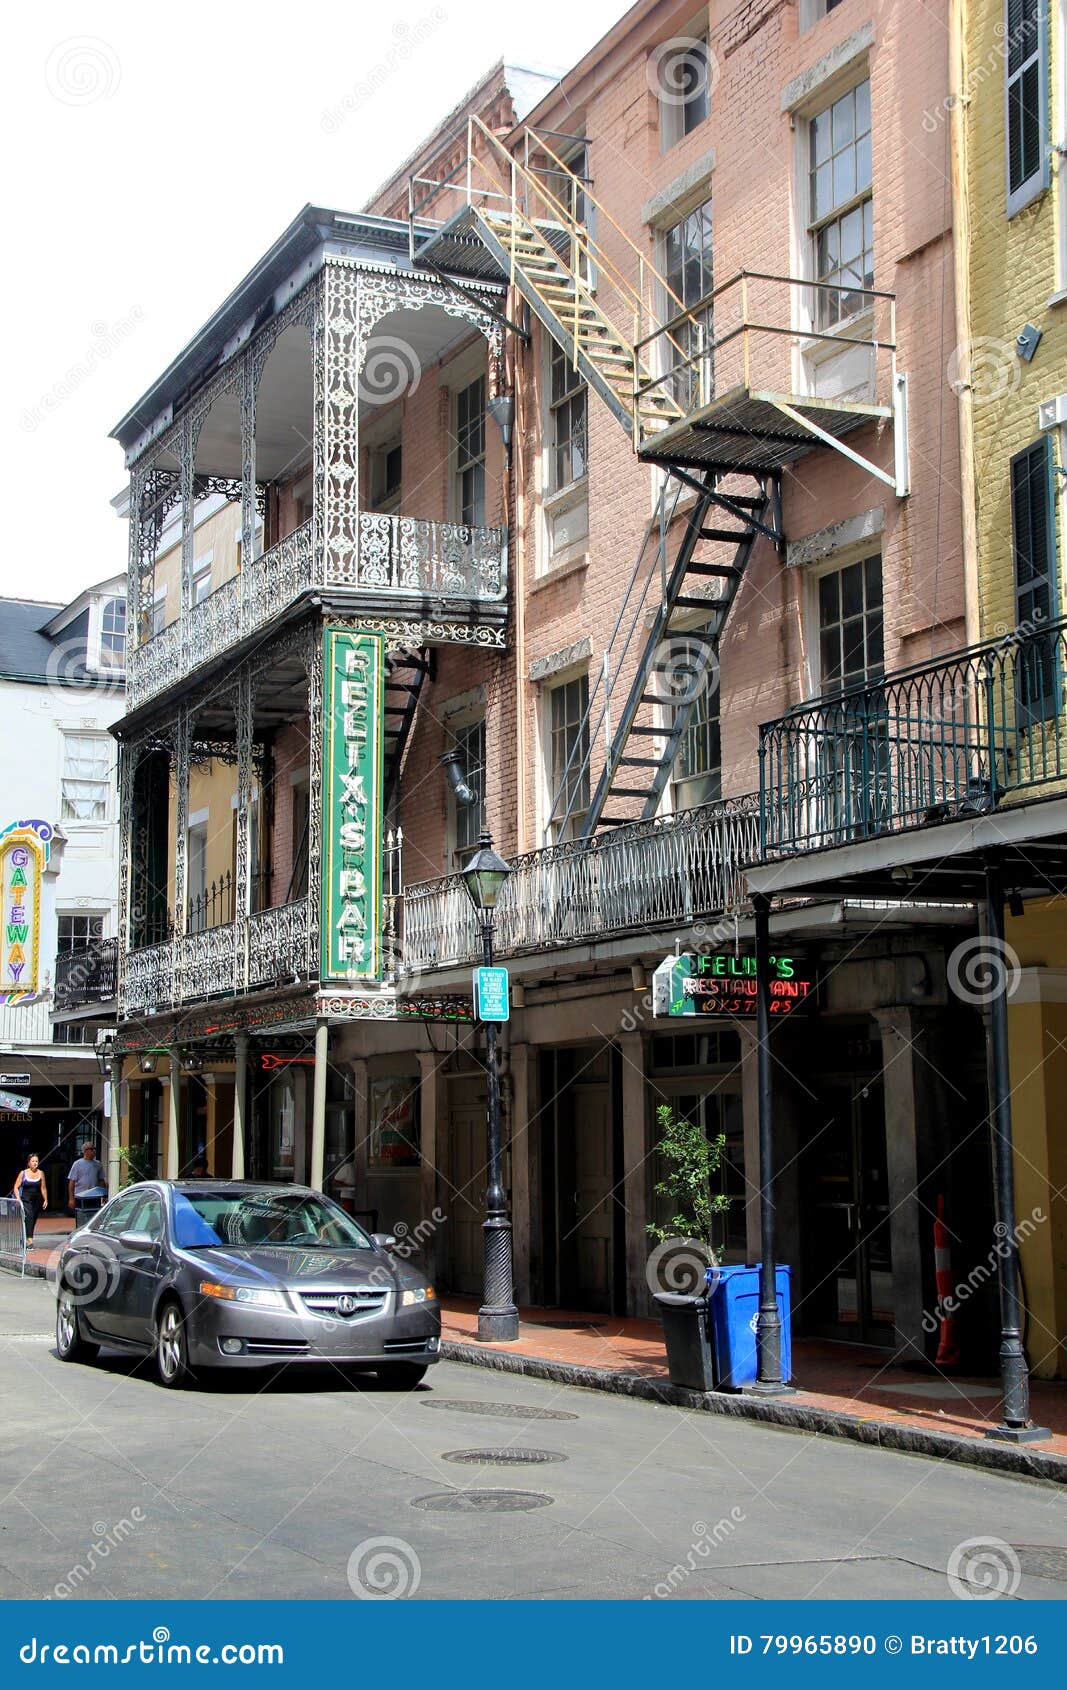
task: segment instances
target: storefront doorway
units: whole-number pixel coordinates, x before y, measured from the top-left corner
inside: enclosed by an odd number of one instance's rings
[[[798,1320],[799,1329],[817,1335],[878,1345],[891,1345],[894,1337],[894,1296],[890,1233],[890,1213],[883,1083],[879,1074],[824,1082],[812,1114],[812,1128],[801,1154],[802,1226],[805,1289]]]
[[[547,1305],[597,1312],[621,1312],[625,1302],[624,1221],[621,1211],[621,1149],[620,1086],[612,1071],[619,1059],[609,1046],[578,1046],[542,1052],[541,1095],[546,1101],[541,1114],[540,1155],[543,1192],[543,1299]]]
[[[449,1117],[449,1285],[457,1294],[481,1297],[483,1286],[483,1225],[485,1217],[487,1122],[484,1086],[466,1076],[450,1082]]]

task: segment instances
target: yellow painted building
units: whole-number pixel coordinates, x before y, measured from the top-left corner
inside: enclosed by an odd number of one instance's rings
[[[1045,707],[1044,690],[1061,694],[1063,637],[1040,632],[1067,614],[1067,149],[1067,0],[956,0],[953,10],[955,75],[954,109],[957,211],[957,300],[962,336],[948,373],[960,396],[970,598],[970,637],[1041,652],[1041,736],[1063,736],[1063,700]],[[1015,1174],[1031,1365],[1039,1377],[1067,1376],[1067,910],[1060,899],[1028,903],[1024,914],[1008,919],[1007,937],[1020,967],[1009,1010]],[[1014,797],[1027,798],[1026,764],[1035,757],[1032,744],[1017,755]],[[1010,709],[1026,703],[1016,667],[1012,672]]]

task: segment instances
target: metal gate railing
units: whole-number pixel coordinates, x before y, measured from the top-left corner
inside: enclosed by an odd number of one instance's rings
[[[0,1267],[16,1270],[24,1277],[26,1264],[26,1243],[25,1216],[21,1200],[12,1196],[0,1198]]]

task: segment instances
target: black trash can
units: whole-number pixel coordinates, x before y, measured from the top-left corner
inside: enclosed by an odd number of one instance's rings
[[[711,1391],[715,1384],[712,1346],[708,1318],[708,1304],[706,1292],[698,1295],[664,1292],[657,1292],[653,1294],[663,1322],[670,1381],[673,1385],[704,1392]]]
[[[74,1218],[76,1228],[80,1228],[99,1211],[106,1199],[105,1194],[87,1194],[83,1196],[76,1196],[74,1206]]]

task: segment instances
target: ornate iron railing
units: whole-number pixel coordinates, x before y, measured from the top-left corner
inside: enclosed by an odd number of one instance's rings
[[[681,925],[741,908],[746,900],[742,866],[758,848],[758,799],[754,794],[687,811],[660,821],[636,822],[595,837],[530,853],[518,859],[501,895],[495,922],[495,948],[503,956],[564,946],[612,934]],[[478,960],[482,951],[476,916],[459,875],[409,886],[404,891],[398,973],[402,979],[427,969]]]
[[[120,1016],[124,1018],[157,1012],[197,1000],[305,978],[307,974],[307,899],[303,899],[185,935],[167,943],[131,949],[127,954],[120,996]]]
[[[433,598],[470,600],[476,602],[501,600],[506,593],[504,529],[451,524],[398,515],[361,511],[359,518],[359,541],[356,585],[370,590]]]
[[[1064,686],[1067,675],[1067,619],[1020,627],[1003,638],[886,675],[866,685],[801,706],[760,729],[760,854],[772,857],[886,835],[936,820],[978,814],[1067,777],[1067,729]]]
[[[57,955],[55,968],[54,1007],[58,1010],[70,1010],[113,1000],[117,992],[118,941],[116,936],[93,941],[74,950]]]

